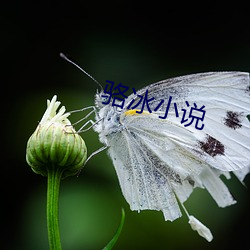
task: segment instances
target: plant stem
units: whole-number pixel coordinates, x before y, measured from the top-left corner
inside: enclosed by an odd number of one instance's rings
[[[60,234],[59,227],[59,210],[58,212],[59,204],[59,193],[60,183],[62,172],[62,170],[58,167],[49,167],[48,170],[47,194],[47,223],[48,235],[50,250],[61,250]]]

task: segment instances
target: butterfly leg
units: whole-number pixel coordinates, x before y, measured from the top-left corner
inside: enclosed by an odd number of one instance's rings
[[[70,114],[78,112],[82,112],[89,109],[92,109],[88,114],[72,125],[75,125],[79,123],[88,118],[91,114],[95,113],[96,115],[97,111],[96,113],[96,108],[93,106],[88,106],[90,107],[86,107],[78,110],[70,111]]]
[[[108,148],[108,146],[102,146],[102,147],[90,154],[90,156],[88,157],[84,163],[84,164],[79,171],[78,170],[77,176],[79,176],[83,168],[90,159],[95,155],[99,153]]]
[[[90,155],[85,162],[84,164],[85,166],[87,162],[95,155],[99,153],[108,148],[108,146],[102,146],[102,147],[90,154]]]
[[[94,122],[93,120],[89,120],[78,129],[77,133],[80,133],[85,132],[89,130],[95,125],[100,121],[98,121]],[[91,124],[89,127],[85,128],[90,122]]]
[[[74,126],[80,123],[88,118],[94,113],[96,116],[97,114],[97,112],[95,106],[88,106],[90,107],[86,107],[78,110],[70,111],[70,114],[78,112],[82,112],[89,109],[92,109],[89,113],[79,120],[73,124],[72,125]],[[93,127],[97,122],[98,122],[100,121],[94,122],[91,120],[89,120],[81,126],[78,130],[77,133],[79,133],[87,131]],[[92,125],[87,128],[85,128],[88,124],[92,123],[90,124]]]

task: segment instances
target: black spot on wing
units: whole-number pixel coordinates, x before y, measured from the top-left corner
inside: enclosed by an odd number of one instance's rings
[[[224,118],[224,124],[228,127],[233,129],[237,129],[241,127],[242,126],[241,124],[241,120],[242,114],[238,112],[228,111],[227,112],[226,118]]]
[[[194,187],[195,183],[195,181],[190,177],[188,177],[186,178],[190,185]]]
[[[248,85],[246,91],[246,92],[250,94],[250,85]]]
[[[205,152],[211,156],[214,157],[217,155],[224,155],[224,150],[225,152],[224,146],[221,142],[212,137],[208,135],[207,136],[205,140],[206,141],[200,141],[199,144],[200,148]]]

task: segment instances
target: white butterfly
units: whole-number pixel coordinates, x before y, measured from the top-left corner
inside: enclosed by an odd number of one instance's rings
[[[250,123],[247,116],[250,112],[250,89],[248,73],[236,72],[212,72],[178,77],[158,82],[142,89],[136,93],[143,96],[148,89],[148,98],[156,97],[149,105],[154,107],[159,99],[169,100],[170,95],[178,107],[184,107],[185,101],[205,106],[206,114],[203,123],[205,127],[201,130],[196,129],[194,124],[186,127],[177,118],[173,107],[169,109],[167,119],[160,119],[159,115],[164,116],[166,109],[165,104],[156,112],[148,113],[146,105],[142,114],[126,109],[133,99],[138,102],[138,98],[131,94],[126,100],[124,108],[120,110],[110,105],[103,105],[102,93],[96,94],[96,123],[93,128],[99,135],[100,140],[106,147],[115,167],[123,194],[132,210],[161,210],[166,220],[173,221],[182,215],[177,200],[183,205],[195,187],[206,188],[220,207],[224,207],[236,203],[228,189],[219,176],[224,174],[228,179],[232,171],[241,182],[250,170]],[[188,214],[192,228],[208,240],[212,240],[212,235],[208,229],[192,216]],[[178,114],[183,115],[183,111]],[[141,103],[138,108],[142,107]]]
[[[148,99],[155,98],[150,104],[151,108],[157,106],[161,98],[167,101],[155,112],[150,113],[146,106],[141,114],[127,108],[131,102],[138,103],[139,98],[133,94],[126,98],[124,108],[120,109],[111,105],[104,105],[105,98],[102,91],[96,95],[94,111],[96,115],[96,122],[90,121],[104,147],[92,154],[89,158],[106,147],[113,162],[123,194],[130,206],[131,210],[161,210],[166,220],[173,221],[181,216],[180,203],[189,218],[189,222],[192,228],[209,241],[213,238],[210,230],[194,217],[188,213],[183,204],[196,187],[206,188],[220,208],[236,203],[220,176],[224,175],[229,179],[231,171],[241,182],[250,171],[250,123],[247,117],[250,113],[250,91],[249,74],[241,72],[209,72],[178,77],[157,82],[137,91],[137,95],[144,96],[148,90]],[[206,113],[203,122],[204,126],[202,130],[197,129],[194,123],[189,126],[180,123],[173,104],[170,108],[166,119],[160,119],[159,116],[164,116],[170,95],[178,108],[179,118],[183,116],[186,100],[191,106],[195,103],[200,107],[204,105]],[[142,103],[136,107],[139,111],[142,107]]]

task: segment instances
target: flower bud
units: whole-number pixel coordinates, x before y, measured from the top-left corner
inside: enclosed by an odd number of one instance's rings
[[[27,145],[26,158],[27,162],[35,173],[47,176],[48,172],[51,168],[59,168],[56,170],[62,171],[62,177],[65,177],[77,174],[83,165],[87,157],[87,151],[85,143],[79,134],[77,134],[70,122],[67,118],[71,113],[65,113],[66,109],[63,105],[57,114],[56,112],[61,102],[56,101],[56,96],[54,96],[51,101],[47,101],[48,106],[43,116],[41,121],[34,132],[29,139]]]

